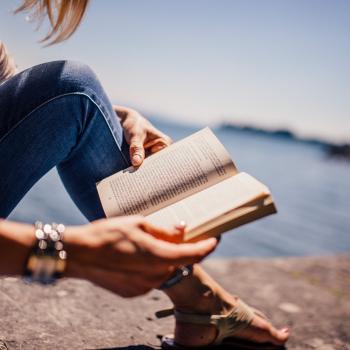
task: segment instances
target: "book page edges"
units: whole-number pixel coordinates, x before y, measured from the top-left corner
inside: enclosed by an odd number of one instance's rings
[[[199,241],[200,240],[211,237],[217,237],[227,231],[272,214],[277,213],[277,210],[273,201],[272,197],[269,195],[262,198],[252,201],[225,214],[190,231],[185,234],[184,241],[191,242]]]

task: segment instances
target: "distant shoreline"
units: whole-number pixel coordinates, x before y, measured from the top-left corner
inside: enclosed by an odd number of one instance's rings
[[[284,139],[306,144],[318,146],[322,147],[328,156],[332,158],[337,158],[346,160],[350,161],[350,143],[338,143],[330,142],[315,138],[310,138],[300,137],[290,130],[286,129],[269,129],[245,124],[231,123],[225,122],[220,124],[217,128],[223,130],[229,130],[242,132],[246,132],[252,134],[259,135],[281,139]]]
[[[258,126],[250,124],[223,121],[210,126],[215,130],[244,132],[253,136],[264,136],[269,138],[273,138],[281,140],[287,140],[308,145],[319,147],[323,150],[327,157],[338,160],[342,160],[350,162],[350,143],[346,142],[335,142],[329,141],[316,137],[305,137],[299,136],[291,130],[286,128],[270,128]],[[192,124],[184,124],[173,119],[163,119],[165,118],[153,113],[152,121],[159,125],[171,125],[175,127],[187,127],[196,129],[204,125]],[[145,115],[152,115],[152,113],[145,113]]]

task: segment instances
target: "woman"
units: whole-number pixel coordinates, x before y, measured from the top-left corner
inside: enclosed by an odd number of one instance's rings
[[[0,217],[6,218],[23,196],[43,175],[56,165],[63,183],[75,203],[91,223],[87,225],[66,228],[62,225],[29,225],[0,220],[0,274],[11,275],[26,273],[32,279],[47,282],[60,275],[87,279],[124,297],[140,295],[160,286],[173,302],[176,320],[175,336],[163,338],[163,347],[178,349],[234,342],[245,341],[245,345],[256,347],[265,343],[265,348],[272,348],[284,344],[289,336],[288,328],[278,330],[271,325],[262,313],[245,305],[238,297],[230,295],[204,271],[197,263],[214,249],[217,243],[214,238],[197,243],[177,244],[184,230],[180,227],[169,232],[149,224],[143,217],[131,216],[105,219],[96,190],[95,183],[103,178],[129,166],[140,166],[145,156],[145,151],[154,153],[169,145],[170,139],[133,109],[111,105],[100,83],[89,67],[79,63],[67,61],[59,61],[38,65],[19,73],[4,46],[0,43]],[[17,12],[32,10],[38,19],[48,15],[52,28],[44,41],[54,44],[67,39],[74,33],[82,19],[89,0],[25,0]]]

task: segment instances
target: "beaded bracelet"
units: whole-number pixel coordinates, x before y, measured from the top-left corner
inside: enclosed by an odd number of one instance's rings
[[[44,284],[49,284],[55,282],[57,278],[61,278],[66,266],[67,253],[64,249],[64,244],[63,240],[65,228],[64,224],[58,224],[54,223],[50,224],[44,224],[39,221],[35,223],[35,232],[36,242],[32,249],[26,265],[25,274],[25,279],[30,282],[36,282]]]

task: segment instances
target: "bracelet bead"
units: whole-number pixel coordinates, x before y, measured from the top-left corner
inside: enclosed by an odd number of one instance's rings
[[[53,283],[58,278],[62,276],[66,266],[67,253],[64,249],[64,244],[63,240],[65,228],[64,224],[58,224],[54,223],[50,224],[44,224],[38,220],[35,224],[35,232],[36,242],[32,249],[26,265],[25,273],[25,277],[27,281],[45,284]]]

